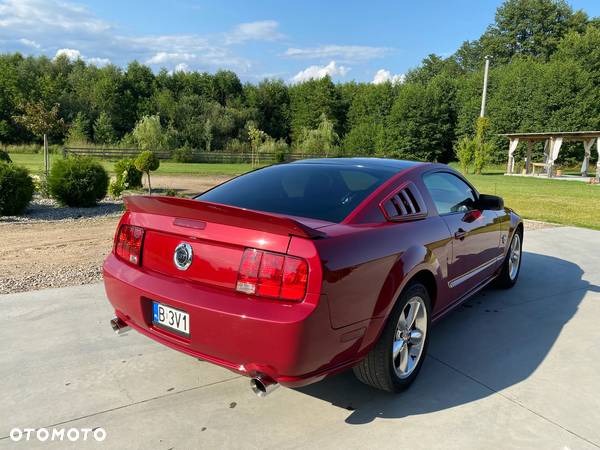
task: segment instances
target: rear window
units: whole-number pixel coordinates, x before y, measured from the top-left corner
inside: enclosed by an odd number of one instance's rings
[[[284,164],[255,171],[234,179],[199,196],[196,199],[261,211],[324,220],[334,222],[340,222],[347,216],[373,191],[397,172],[392,168],[379,167],[375,168],[321,164]]]

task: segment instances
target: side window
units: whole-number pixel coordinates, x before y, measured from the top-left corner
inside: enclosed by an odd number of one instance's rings
[[[444,172],[436,172],[424,176],[423,180],[435,204],[439,214],[444,214],[458,212],[465,212],[474,208],[476,198],[472,188],[462,180],[456,176],[452,174]]]

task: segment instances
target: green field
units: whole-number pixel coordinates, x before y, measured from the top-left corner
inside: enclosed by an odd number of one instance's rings
[[[501,169],[490,169],[491,173],[480,175],[468,175],[468,178],[480,192],[502,196],[506,205],[512,208],[524,218],[544,221],[567,225],[572,225],[596,229],[600,229],[600,186],[573,181],[552,180],[504,176]],[[219,164],[179,163],[168,161],[162,161],[156,174],[175,175],[236,175],[251,170],[251,164]],[[41,154],[11,154],[14,163],[25,166],[33,173],[41,173],[43,169],[43,158]],[[108,171],[112,171],[113,162],[101,161]],[[62,157],[59,155],[51,155],[51,159]]]
[[[511,177],[500,174],[471,175],[467,177],[481,193],[498,195],[504,198],[505,205],[512,208],[524,218],[596,229],[600,229],[600,185],[589,185],[583,182],[571,181],[537,179],[521,177]]]
[[[167,175],[238,175],[244,173],[252,169],[251,164],[192,163],[179,163],[171,161],[161,161],[159,169],[153,173]],[[11,153],[10,156],[14,163],[28,168],[32,174],[41,174],[44,169],[42,153],[34,154],[23,154]],[[113,173],[114,161],[99,160],[106,170]],[[61,154],[50,154],[50,165],[57,158],[62,158]]]

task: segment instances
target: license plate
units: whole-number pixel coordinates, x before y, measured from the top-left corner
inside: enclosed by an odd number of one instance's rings
[[[187,336],[190,332],[189,325],[189,314],[185,312],[165,305],[157,302],[153,302],[153,323],[181,333]]]

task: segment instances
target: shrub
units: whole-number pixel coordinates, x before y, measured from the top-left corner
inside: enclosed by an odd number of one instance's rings
[[[142,186],[142,172],[137,169],[135,165],[135,160],[131,159],[121,159],[115,163],[114,168],[116,175],[116,180],[112,181],[109,186],[109,192],[112,197],[115,198],[119,197],[123,191],[130,189],[141,188]]]
[[[138,188],[142,187],[142,179],[143,173],[136,168],[135,161],[134,159],[123,159],[116,162],[114,166],[114,170],[116,174],[117,181],[124,185],[125,188]]]
[[[193,150],[187,145],[172,151],[172,159],[177,162],[184,163],[189,163],[193,162],[194,158]]]
[[[9,155],[6,151],[0,149],[0,162],[12,163],[12,161]]]
[[[64,159],[57,159],[53,165],[48,178],[48,186],[51,196],[58,200],[62,205],[87,207],[93,206],[100,200],[106,196],[109,182],[108,174],[101,164],[89,157],[71,157]]]
[[[150,171],[154,171],[157,170],[160,164],[160,161],[152,151],[142,151],[138,156],[135,161],[135,165],[137,169],[147,174],[148,182],[148,189],[150,196],[152,191],[151,190]]]
[[[33,197],[34,187],[33,181],[30,176],[26,168],[3,162],[0,162],[0,215],[15,215],[23,212]]]
[[[33,175],[32,178],[34,185],[34,191],[38,193],[45,198],[49,198],[50,196],[47,179],[45,175]]]

